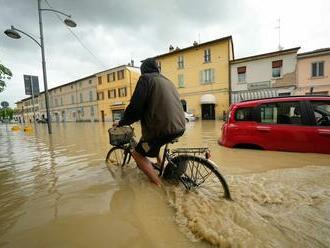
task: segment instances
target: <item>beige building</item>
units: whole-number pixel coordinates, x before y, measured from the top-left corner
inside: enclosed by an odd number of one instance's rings
[[[171,80],[177,88],[185,111],[190,112],[203,119],[210,120],[219,119],[223,117],[223,113],[229,108],[229,96],[230,86],[229,82],[230,78],[229,73],[230,68],[228,62],[234,58],[232,36],[226,37],[199,44],[196,41],[192,46],[182,49],[170,47],[169,52],[155,57],[158,62],[162,74]]]
[[[95,79],[97,82],[96,86],[97,92],[98,106],[98,110],[97,114],[99,121],[107,121],[120,120],[123,114],[125,109],[129,103],[131,97],[134,91],[137,82],[140,75],[140,68],[129,65],[123,65],[104,71],[95,74]]]
[[[320,49],[309,52],[303,53],[298,54],[297,61],[297,88],[295,94],[298,95],[305,95],[312,94],[325,95],[329,95],[330,89],[330,48],[326,48],[324,49]]]
[[[17,112],[14,117],[14,119],[15,119],[21,123],[33,123],[34,119],[34,112],[35,114],[36,121],[39,117],[39,101],[38,97],[35,97],[34,100],[34,106],[32,97],[28,97],[28,98],[23,99],[15,103],[16,104]]]
[[[72,122],[87,121],[97,121],[97,110],[96,87],[96,80],[95,75],[91,75],[66,84],[58,86],[49,90],[49,106],[51,117],[52,122],[67,122],[74,121]],[[44,118],[48,115],[46,113],[45,96],[43,91],[39,97],[40,111],[39,109],[40,119]]]

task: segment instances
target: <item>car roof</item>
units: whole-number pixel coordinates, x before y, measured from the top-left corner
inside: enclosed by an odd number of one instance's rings
[[[279,102],[290,101],[300,101],[317,100],[321,101],[325,100],[330,101],[330,96],[326,96],[314,95],[312,96],[291,96],[275,97],[258,99],[250,100],[243,101],[232,104],[232,106],[231,108],[236,106],[239,107],[250,107],[259,105],[265,103]]]

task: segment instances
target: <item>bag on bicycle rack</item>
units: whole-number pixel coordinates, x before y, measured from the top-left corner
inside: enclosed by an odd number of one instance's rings
[[[173,183],[178,183],[183,173],[185,173],[187,166],[187,162],[186,160],[182,160],[175,158],[170,162],[169,162],[165,168],[163,176],[163,178]]]
[[[129,126],[124,126],[120,127],[111,128],[108,130],[109,136],[110,144],[114,146],[118,146],[126,144],[130,142],[134,135],[133,128]]]

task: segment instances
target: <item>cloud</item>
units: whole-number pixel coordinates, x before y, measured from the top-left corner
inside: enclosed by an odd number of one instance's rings
[[[330,38],[330,17],[327,12],[330,8],[330,4],[327,0],[301,1],[291,1],[279,0],[275,2],[256,0],[210,0],[206,1],[194,0],[173,0],[163,1],[141,0],[100,0],[96,1],[84,0],[77,1],[67,0],[47,0],[54,8],[72,15],[72,19],[76,21],[78,25],[74,30],[81,41],[95,56],[85,50],[53,13],[43,13],[45,45],[46,51],[47,72],[49,87],[57,86],[105,69],[127,63],[133,58],[138,65],[141,59],[167,52],[169,45],[184,47],[191,46],[194,40],[203,42],[229,35],[233,35],[236,58],[276,50],[278,45],[277,18],[281,17],[281,44],[286,48],[297,46],[302,46],[302,51],[328,46]],[[12,69],[14,76],[8,83],[8,87],[5,92],[0,94],[0,100],[7,99],[11,104],[24,97],[23,74],[29,74],[38,75],[42,88],[42,74],[40,49],[26,37],[19,40],[12,40],[4,35],[0,35],[0,61]],[[2,11],[0,17],[0,31],[7,29],[11,24],[39,38],[37,7],[37,0],[0,0]],[[42,4],[44,8],[49,8],[44,0]]]

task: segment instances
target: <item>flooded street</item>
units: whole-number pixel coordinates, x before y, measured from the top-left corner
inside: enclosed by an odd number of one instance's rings
[[[181,187],[167,186],[161,189],[152,185],[143,173],[132,167],[109,171],[104,161],[106,154],[110,147],[107,130],[111,123],[66,123],[53,125],[53,135],[49,138],[46,125],[38,124],[35,130],[29,133],[11,131],[11,126],[0,125],[0,247],[209,247],[214,245],[224,247],[330,247],[330,155],[290,153],[220,148],[217,142],[220,131],[221,122],[207,121],[188,122],[186,134],[173,147],[192,147],[207,146],[211,149],[212,159],[219,166],[229,185],[234,201],[212,200],[197,192],[186,192]],[[139,127],[135,126],[139,137]]]

